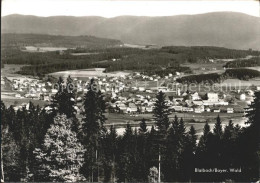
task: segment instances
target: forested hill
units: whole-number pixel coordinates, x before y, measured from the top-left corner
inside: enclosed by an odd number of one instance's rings
[[[16,46],[20,47],[29,46],[50,47],[60,47],[73,48],[77,47],[92,48],[102,48],[118,46],[124,43],[121,42],[121,41],[113,39],[101,38],[96,37],[92,36],[63,36],[59,35],[57,36],[53,35],[31,34],[13,34],[9,33],[11,34],[2,34],[1,39],[1,43],[2,47]]]
[[[95,17],[76,17],[66,16],[44,17],[17,15],[11,15],[2,17],[2,33],[30,33],[56,35],[90,35],[107,38],[118,39],[125,43],[140,44],[148,44],[186,46],[217,46],[238,49],[260,49],[260,24],[259,17],[250,16],[245,14],[232,12],[217,12],[213,13],[210,13],[194,15],[183,15],[163,17],[147,17],[123,16],[111,18]]]

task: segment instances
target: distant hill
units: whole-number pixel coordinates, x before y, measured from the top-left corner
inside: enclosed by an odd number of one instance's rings
[[[50,17],[42,17],[19,15],[11,15],[2,17],[2,32],[7,33],[26,33],[75,36],[78,35],[91,35],[99,37],[115,39],[121,40],[125,43],[136,44],[147,44],[189,46],[199,45],[204,46],[218,46],[239,49],[247,49],[251,48],[260,50],[260,21],[259,17],[255,17],[240,13],[230,12],[217,12],[215,13],[210,13],[194,15],[184,15],[161,17],[148,17],[126,16],[121,16],[113,18],[107,18],[91,16],[87,17],[58,16]]]

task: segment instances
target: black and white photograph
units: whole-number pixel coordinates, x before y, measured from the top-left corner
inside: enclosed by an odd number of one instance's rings
[[[260,182],[260,4],[257,0],[98,0],[1,0],[1,182],[150,182],[154,183],[171,182]]]

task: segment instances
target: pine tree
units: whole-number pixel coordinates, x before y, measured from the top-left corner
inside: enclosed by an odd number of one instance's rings
[[[103,151],[102,165],[104,168],[104,182],[114,182],[116,179],[116,152],[118,151],[117,134],[116,130],[111,124],[110,129],[107,133],[104,139],[103,138],[101,142],[102,144],[102,153]]]
[[[234,133],[234,125],[232,121],[233,120],[229,120],[229,122],[227,126],[226,126],[224,130],[223,137],[224,141],[228,141],[229,140],[233,137]]]
[[[246,116],[249,120],[245,123],[251,125],[246,128],[242,129],[241,134],[240,132],[238,140],[239,144],[239,150],[238,148],[239,156],[237,159],[237,162],[242,168],[247,170],[247,174],[243,177],[243,181],[247,182],[257,180],[259,179],[259,163],[255,163],[260,161],[259,155],[260,147],[260,137],[259,133],[260,129],[260,92],[256,91],[254,94],[254,100],[248,108]]]
[[[135,162],[133,158],[134,143],[134,136],[133,132],[129,123],[128,122],[123,136],[121,140],[121,144],[119,148],[121,149],[119,162],[118,173],[118,180],[119,182],[126,181],[133,181],[133,171]]]
[[[193,125],[190,127],[190,129],[188,133],[188,141],[190,150],[194,153],[196,150],[196,144],[197,138],[196,131]]]
[[[145,119],[143,118],[140,124],[139,133],[141,134],[145,134],[147,131],[147,127]]]
[[[260,91],[256,91],[254,94],[255,96],[254,100],[249,107],[246,116],[248,118],[248,122],[247,120],[246,124],[250,124],[250,130],[252,130],[252,134],[256,140],[256,144],[257,143],[259,144],[255,146],[259,146],[260,149],[260,137],[259,133],[260,129]]]
[[[90,143],[95,147],[99,136],[102,134],[104,129],[103,124],[104,124],[106,119],[104,114],[105,110],[105,103],[103,99],[101,92],[97,92],[91,89],[85,94],[83,104],[84,108],[83,117],[84,115],[82,129],[85,137],[84,138],[85,144]],[[94,84],[94,80],[92,78],[90,85]]]
[[[196,150],[195,157],[196,157],[195,160],[196,161],[195,166],[197,168],[209,168],[215,165],[212,162],[211,148],[212,143],[214,145],[213,135],[210,129],[210,127],[207,121],[206,122],[203,129],[203,135],[200,137],[198,145]],[[212,179],[208,177],[198,175],[196,176],[196,174],[192,174],[195,175],[196,177],[195,176],[195,181],[212,181]]]
[[[8,118],[7,111],[7,110],[3,102],[1,100],[1,181],[10,181],[8,182],[15,181],[20,181],[19,172],[18,158],[19,156],[19,147],[16,143],[14,139],[13,134],[10,130],[10,122]]]
[[[183,119],[184,118],[181,118],[178,126],[178,134],[180,134],[182,138],[184,137],[186,129]]]
[[[197,138],[195,128],[192,126],[191,126],[189,131],[187,134],[183,156],[183,163],[182,167],[183,167],[181,180],[184,181],[191,181],[195,166],[195,160],[196,144]]]
[[[105,137],[106,132],[106,128],[103,126],[106,120],[105,114],[105,101],[103,100],[103,96],[101,92],[93,90],[92,87],[95,84],[94,79],[91,79],[89,86],[88,91],[84,96],[83,104],[84,110],[83,115],[82,134],[83,132],[82,142],[84,146],[85,146],[87,150],[85,154],[85,163],[82,169],[84,176],[91,179],[91,181],[98,181],[99,175],[99,168],[98,164],[102,156],[101,152],[102,146],[101,140]]]
[[[217,118],[216,117],[216,122],[213,130],[214,134],[215,135],[220,139],[221,138],[223,133],[221,121],[219,114]]]
[[[76,111],[74,107],[76,105],[75,100],[75,93],[73,89],[73,85],[72,80],[69,75],[69,77],[67,79],[66,85],[65,85],[63,80],[60,76],[58,82],[57,81],[58,92],[54,95],[51,106],[55,115],[58,113],[60,114],[64,114],[69,118],[75,118],[76,114]]]
[[[200,138],[198,146],[197,153],[195,153],[200,155],[203,156],[203,154],[204,154],[208,152],[208,145],[209,139],[212,134],[210,128],[210,127],[207,121],[206,122],[203,129],[203,134]]]
[[[174,117],[173,123],[172,121],[172,125],[174,132],[174,133],[178,133],[179,129],[179,120],[176,114]]]
[[[75,182],[76,181],[81,181],[85,179],[79,173],[80,168],[83,164],[83,156],[85,151],[83,147],[77,138],[75,132],[71,132],[71,121],[67,119],[65,115],[59,115],[55,117],[54,122],[48,130],[46,134],[42,148],[36,148],[34,151],[37,161],[42,170],[38,173],[40,177],[45,179],[39,181],[71,181]]]
[[[156,96],[156,101],[154,111],[153,111],[155,119],[156,124],[158,128],[159,133],[162,134],[166,134],[167,131],[169,127],[169,117],[168,119],[169,111],[168,106],[166,104],[165,99],[165,95],[161,90]]]

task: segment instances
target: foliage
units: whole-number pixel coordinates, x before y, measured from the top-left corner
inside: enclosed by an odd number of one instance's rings
[[[256,70],[250,69],[238,68],[240,69],[230,69],[226,70],[224,74],[223,73],[224,77],[231,78],[235,78],[243,80],[247,80],[253,78],[258,77],[260,76],[260,72]]]
[[[154,116],[156,124],[160,133],[165,135],[166,131],[168,130],[169,126],[170,125],[168,116],[169,114],[169,110],[167,104],[166,106],[165,95],[164,93],[160,91],[156,96],[156,101],[155,106],[153,112],[154,112]]]
[[[260,57],[252,57],[254,58],[246,59],[240,59],[228,62],[224,65],[224,67],[229,68],[234,68],[249,67],[253,67],[260,66]]]
[[[44,174],[47,182],[49,178],[52,181],[81,181],[85,179],[79,174],[79,170],[82,165],[84,161],[83,156],[85,151],[82,145],[77,139],[76,133],[70,130],[71,126],[71,121],[67,119],[65,115],[59,115],[55,117],[54,122],[48,130],[45,136],[44,142],[42,148],[35,148],[34,152],[36,159],[40,166],[40,175],[42,172],[44,177]]]
[[[234,125],[232,120],[224,126],[219,115],[211,132],[209,122],[205,123],[202,136],[198,139],[197,134],[193,126],[187,128],[184,120],[175,116],[173,121],[169,121],[168,113],[163,92],[157,95],[157,108],[154,112],[156,122],[160,122],[157,130],[152,126],[151,130],[147,130],[146,122],[143,118],[139,129],[132,129],[128,123],[123,135],[119,136],[112,125],[107,131],[103,126],[105,122],[104,113],[105,107],[102,94],[89,90],[85,97],[83,119],[83,128],[76,133],[72,129],[72,120],[65,115],[55,116],[36,106],[31,103],[17,111],[11,106],[7,108],[1,102],[1,125],[2,139],[1,144],[3,156],[1,160],[4,168],[5,181],[78,181],[82,180],[111,182],[118,181],[146,182],[152,180],[157,180],[160,172],[162,181],[167,182],[179,181],[184,182],[192,181],[197,182],[205,181],[207,182],[232,180],[236,181],[253,182],[259,178],[257,161],[259,157],[259,151],[258,147],[259,141],[259,92],[255,92],[255,98],[247,112],[249,126],[242,128],[238,125]],[[230,168],[241,168],[242,173],[235,173],[211,174],[194,172],[194,168],[212,168],[212,167],[221,169]],[[159,154],[161,158],[159,173]],[[76,136],[80,137],[79,141]]]

